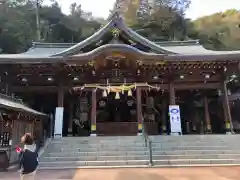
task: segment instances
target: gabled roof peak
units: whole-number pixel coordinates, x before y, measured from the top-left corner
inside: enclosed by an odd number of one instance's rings
[[[110,21],[112,20],[117,21],[115,20],[119,21],[117,20],[123,20],[123,18],[120,10],[118,9],[116,9],[112,11],[110,16],[109,16],[107,20]]]

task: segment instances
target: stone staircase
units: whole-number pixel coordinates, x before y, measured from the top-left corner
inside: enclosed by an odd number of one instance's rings
[[[189,136],[155,136],[151,137],[152,141],[153,153],[153,162],[154,166],[200,166],[208,166],[231,165],[240,165],[240,145],[239,141],[240,139],[240,135],[193,135]]]
[[[149,163],[148,149],[146,147],[142,136],[106,137],[70,137],[52,140],[40,158],[40,169],[53,169],[76,168],[90,168],[113,167],[148,167]],[[153,165],[157,167],[182,166],[205,166],[228,165],[240,165],[240,143],[239,145],[240,135],[193,135],[189,136],[151,136],[152,141],[153,159]]]
[[[40,159],[40,169],[56,169],[60,168],[93,167],[107,167],[138,166],[147,167],[149,162],[148,159],[148,150],[145,146],[143,139],[143,137],[139,136],[105,137],[69,137],[57,140],[53,140],[45,150]]]

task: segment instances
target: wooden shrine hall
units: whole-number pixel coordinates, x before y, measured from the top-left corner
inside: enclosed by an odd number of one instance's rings
[[[141,134],[143,125],[148,133],[152,135],[170,133],[168,110],[169,105],[180,105],[182,130],[183,134],[226,133],[233,133],[234,130],[228,98],[229,92],[227,82],[236,80],[239,69],[240,57],[240,51],[213,51],[205,49],[197,40],[164,42],[152,42],[138,34],[125,25],[121,16],[116,12],[103,27],[90,37],[76,44],[66,43],[45,43],[35,42],[27,52],[16,54],[0,54],[1,89],[5,94],[12,94],[21,98],[35,109],[54,114],[56,107],[61,107],[55,118],[55,125],[60,131],[54,135],[66,136],[71,134],[76,135],[134,135]]]

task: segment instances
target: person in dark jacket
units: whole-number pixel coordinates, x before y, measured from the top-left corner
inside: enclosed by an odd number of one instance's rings
[[[21,141],[24,145],[24,147],[20,154],[20,176],[21,180],[34,180],[35,178],[36,171],[38,166],[38,154],[36,151],[36,146],[34,143],[33,137],[28,133],[26,133],[21,139]]]

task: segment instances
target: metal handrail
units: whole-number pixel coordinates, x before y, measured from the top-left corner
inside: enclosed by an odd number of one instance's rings
[[[152,141],[149,137],[145,129],[145,126],[143,121],[142,128],[142,134],[144,138],[145,143],[145,147],[148,147],[148,152],[149,162],[149,166],[153,166],[153,162],[152,151]]]

